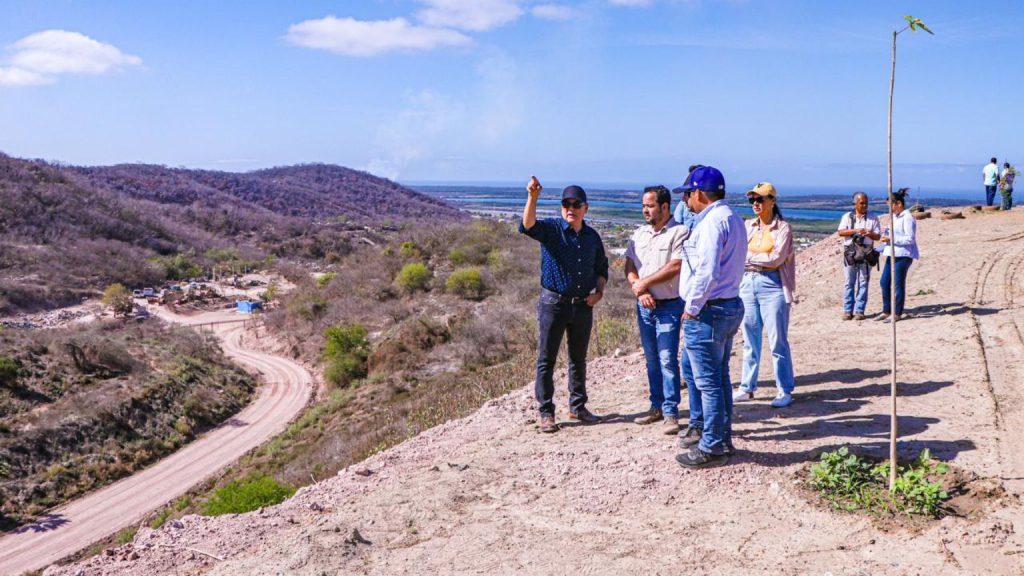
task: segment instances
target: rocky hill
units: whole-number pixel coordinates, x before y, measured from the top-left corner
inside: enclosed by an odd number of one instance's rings
[[[840,249],[834,236],[801,254],[797,279],[800,302],[793,309],[790,335],[798,377],[794,404],[784,409],[772,409],[771,356],[765,353],[758,398],[735,406],[734,433],[737,453],[724,468],[684,471],[675,462],[675,439],[631,420],[647,406],[647,383],[641,354],[595,359],[588,370],[590,409],[608,416],[601,425],[583,426],[563,418],[567,393],[558,385],[555,399],[564,428],[555,435],[540,434],[530,385],[490,402],[467,418],[442,425],[301,490],[287,502],[249,514],[175,519],[157,530],[141,528],[129,544],[71,566],[48,568],[45,575],[252,574],[391,574],[482,573],[491,574],[620,573],[767,574],[1024,574],[1023,460],[1014,447],[1024,439],[1024,398],[1018,384],[1024,377],[1021,307],[1014,304],[1024,290],[1024,277],[1017,272],[1024,259],[1024,211],[1007,213],[972,213],[957,221],[934,218],[918,222],[922,257],[911,269],[907,305],[911,318],[898,323],[900,457],[913,458],[924,447],[959,471],[945,519],[869,516],[837,511],[808,488],[808,466],[824,451],[848,445],[860,453],[885,457],[889,443],[889,324],[872,321],[841,321]],[[881,307],[878,284],[873,279],[868,312],[874,314]],[[738,379],[742,342],[737,341],[730,371]]]
[[[272,169],[242,174],[169,168],[147,165],[122,165],[110,167],[73,167],[19,159],[0,154],[0,315],[65,305],[96,294],[113,281],[135,286],[154,284],[194,267],[204,268],[226,259],[242,265],[272,256],[288,259],[321,258],[332,254],[341,255],[349,251],[351,234],[367,234],[365,227],[423,220],[449,223],[466,217],[454,207],[386,180],[337,166],[307,165]]]

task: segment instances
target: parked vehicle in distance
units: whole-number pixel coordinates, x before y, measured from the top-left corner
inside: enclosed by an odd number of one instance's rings
[[[143,288],[142,293],[143,297],[150,298],[150,297],[154,297],[156,294],[154,288],[148,287],[147,288]]]
[[[135,289],[132,293],[133,294],[133,298],[140,298],[144,297],[143,291],[139,289]]]

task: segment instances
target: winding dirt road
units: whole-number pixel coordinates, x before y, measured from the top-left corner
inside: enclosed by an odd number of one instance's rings
[[[158,463],[134,475],[55,510],[39,521],[0,539],[0,575],[15,575],[42,568],[126,527],[136,524],[149,512],[187,492],[190,488],[281,431],[306,404],[312,392],[312,377],[302,366],[287,359],[242,348],[239,341],[244,328],[234,311],[220,311],[189,317],[160,312],[160,316],[169,321],[192,326],[208,325],[221,340],[226,355],[239,364],[262,375],[264,382],[255,401],[230,420]]]

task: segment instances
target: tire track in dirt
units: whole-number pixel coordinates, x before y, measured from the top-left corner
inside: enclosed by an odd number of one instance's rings
[[[225,354],[242,365],[262,375],[264,381],[255,400],[225,423],[155,464],[131,476],[52,511],[43,522],[27,526],[0,539],[0,575],[15,575],[39,569],[70,555],[123,528],[138,523],[151,511],[187,492],[190,488],[280,432],[306,404],[312,392],[312,378],[305,369],[290,360],[242,348],[240,342],[242,328],[236,324],[221,324],[214,330],[222,344]],[[187,319],[164,314],[169,321],[192,325],[200,324],[204,318],[219,320],[233,318],[222,313]]]
[[[984,378],[994,405],[994,421],[997,431],[997,452],[999,453],[1003,479],[1010,491],[1024,494],[1024,458],[1015,447],[1007,445],[1004,432],[1024,428],[1024,393],[1018,384],[1024,380],[1024,339],[1013,304],[1016,276],[1024,250],[1017,240],[1024,238],[1024,232],[994,240],[1003,244],[990,256],[984,260],[977,274],[970,313],[984,365]]]

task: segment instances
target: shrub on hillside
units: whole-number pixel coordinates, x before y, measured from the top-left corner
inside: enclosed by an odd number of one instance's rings
[[[279,482],[272,477],[260,474],[253,474],[241,480],[234,481],[217,490],[206,504],[204,508],[204,515],[213,516],[232,513],[244,513],[254,511],[264,507],[275,505],[284,501],[295,493],[295,489],[288,485]]]
[[[356,324],[328,327],[324,332],[326,341],[323,353],[323,358],[327,364],[324,374],[325,379],[336,386],[343,386],[358,378],[365,376],[367,372],[367,361],[370,351],[370,346],[366,329],[362,325]]]
[[[326,272],[316,278],[316,284],[318,288],[322,288],[328,285],[333,279],[337,277],[337,272]]]
[[[115,283],[108,286],[105,290],[102,297],[102,303],[111,308],[115,316],[126,316],[132,313],[134,306],[132,294],[120,283]]]
[[[426,265],[418,262],[414,262],[405,265],[399,272],[395,279],[395,283],[400,289],[409,294],[422,290],[426,291],[431,276],[430,272]]]
[[[447,292],[457,295],[465,299],[474,300],[479,300],[484,297],[486,288],[480,271],[477,267],[458,269],[450,275],[445,284],[446,293]]]
[[[0,385],[6,386],[10,387],[16,383],[20,370],[20,366],[17,360],[6,356],[0,356]]]

